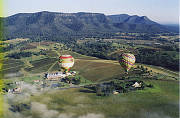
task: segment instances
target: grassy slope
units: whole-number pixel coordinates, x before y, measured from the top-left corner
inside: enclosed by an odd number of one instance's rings
[[[94,94],[96,93],[84,93],[79,91],[85,88],[75,89],[71,89],[51,92],[38,96],[36,96],[32,97],[32,101],[41,102],[39,103],[47,104],[48,108],[51,109],[59,111],[61,113],[73,113],[77,115],[77,116],[82,115],[89,113],[97,113],[104,114],[107,118],[111,117],[136,118],[144,118],[143,115],[147,117],[147,114],[158,114],[159,118],[163,118],[167,116],[174,118],[178,118],[178,87],[178,83],[177,83],[173,81],[149,81],[149,83],[151,83],[155,85],[155,89],[147,89],[143,91],[129,92],[131,93],[125,94],[114,95],[107,97],[99,97]]]

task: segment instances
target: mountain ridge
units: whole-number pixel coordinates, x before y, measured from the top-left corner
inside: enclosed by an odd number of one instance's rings
[[[41,11],[43,12],[29,13],[20,13],[4,18],[5,24],[4,24],[6,32],[8,32],[4,34],[8,37],[26,37],[31,35],[33,36],[42,35],[46,36],[55,35],[59,36],[65,34],[80,35],[92,33],[92,34],[106,32],[104,33],[121,32],[149,32],[153,33],[160,32],[168,32],[168,28],[155,22],[151,20],[146,16],[139,16],[135,15],[131,16],[127,14],[111,15],[106,15],[102,13],[81,12],[75,13],[67,13],[55,12]]]

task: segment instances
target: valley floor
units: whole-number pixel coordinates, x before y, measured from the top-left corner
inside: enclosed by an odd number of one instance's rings
[[[152,84],[154,88],[146,88],[143,90],[139,90],[126,93],[121,93],[116,95],[104,96],[97,96],[95,92],[89,89],[82,86],[77,86],[73,88],[67,84],[65,85],[66,89],[60,88],[57,89],[39,90],[33,80],[43,80],[45,72],[55,72],[59,71],[58,58],[59,53],[64,54],[68,53],[75,57],[75,64],[72,70],[77,72],[82,77],[85,84],[94,84],[101,83],[106,81],[110,81],[115,78],[125,76],[125,73],[123,69],[117,61],[107,60],[97,59],[99,58],[85,56],[71,51],[63,51],[63,52],[52,50],[48,50],[45,57],[44,55],[28,57],[20,59],[10,59],[6,58],[6,63],[7,62],[4,66],[4,70],[6,79],[4,79],[4,84],[12,83],[22,81],[26,84],[22,85],[26,88],[22,93],[18,94],[14,94],[8,93],[4,95],[5,104],[4,105],[4,118],[73,118],[179,118],[179,76],[178,72],[171,71],[164,68],[148,65],[141,64],[137,64],[133,67],[137,67],[138,65],[142,65],[149,70],[152,70],[152,73],[158,78],[154,79],[148,79],[144,77],[142,80],[147,84]],[[39,51],[41,49],[31,49],[35,52]],[[16,75],[13,75],[12,72],[20,72]],[[128,76],[132,76],[130,73]]]

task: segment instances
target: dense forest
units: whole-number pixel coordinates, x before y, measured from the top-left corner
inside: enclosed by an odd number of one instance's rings
[[[78,40],[74,38],[71,39],[73,40],[61,39],[63,40],[57,39],[49,39],[46,41],[52,41],[64,44],[67,47],[71,50],[78,53],[85,55],[97,57],[103,59],[114,60],[118,60],[120,55],[125,52],[133,53],[135,55],[137,64],[138,63],[142,63],[152,65],[160,66],[173,70],[178,71],[179,69],[179,57],[178,53],[180,48],[176,45],[167,43],[163,45],[157,45],[146,48],[147,47],[137,47],[130,43],[131,44],[122,44],[118,42],[109,41],[105,41],[99,38],[95,37],[96,38],[88,39],[90,40],[82,39]],[[12,44],[3,49],[5,50],[3,51],[7,51],[14,48],[14,47],[21,46],[21,52],[17,53],[14,53],[7,55],[8,57],[18,59],[22,57],[28,57],[32,55],[45,55],[45,53],[41,52],[28,52],[23,50],[34,48],[36,48],[35,46],[31,46],[27,45],[26,47],[22,46],[35,41],[37,42],[42,41],[45,39],[37,38],[36,39],[23,42],[16,44]],[[83,43],[78,43],[78,42],[82,42]]]

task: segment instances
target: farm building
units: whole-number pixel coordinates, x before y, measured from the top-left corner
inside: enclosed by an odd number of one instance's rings
[[[21,87],[16,87],[18,88],[10,89],[9,88],[8,93],[18,94],[21,93]]]
[[[24,81],[19,81],[14,83],[17,85],[21,85],[24,84]]]
[[[74,76],[77,74],[75,73],[77,72],[73,71],[70,73],[57,72],[53,73],[47,73],[45,74],[45,78],[48,80],[56,81],[60,79],[65,78],[67,76],[72,76],[70,75]]]
[[[41,81],[39,80],[33,80],[34,83],[39,83]]]
[[[140,88],[141,87],[141,83],[135,82],[132,86],[136,88]]]
[[[47,73],[45,74],[45,78],[48,80],[58,80],[62,78],[66,77],[66,74],[63,74],[63,72],[57,72],[55,73]]]
[[[71,73],[72,75],[76,75],[76,71],[72,71]]]

